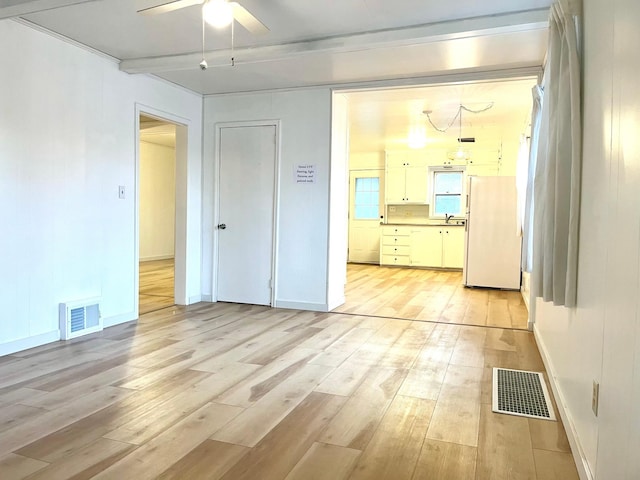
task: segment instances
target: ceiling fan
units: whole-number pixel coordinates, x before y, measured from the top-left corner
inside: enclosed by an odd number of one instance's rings
[[[176,10],[196,5],[203,4],[203,19],[214,27],[221,28],[231,24],[234,19],[252,34],[265,34],[270,30],[259,20],[241,5],[236,2],[225,0],[161,0],[161,4],[156,1],[149,5],[149,0],[143,3],[139,3],[138,13],[148,15],[167,13]]]

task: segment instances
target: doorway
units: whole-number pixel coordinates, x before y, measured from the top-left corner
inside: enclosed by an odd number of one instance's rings
[[[382,170],[351,170],[349,181],[349,218],[348,263],[359,263],[378,264],[380,256],[380,238],[379,231],[381,218],[383,214],[384,198],[384,175]]]
[[[176,125],[155,117],[139,114],[138,186],[138,233],[139,243],[138,310],[140,315],[175,305],[176,185]]]
[[[274,296],[273,289],[274,281],[275,231],[277,155],[277,124],[258,124],[227,125],[218,127],[218,156],[219,166],[218,185],[217,242],[216,297],[218,301],[263,305],[272,305]]]
[[[530,118],[531,88],[536,82],[535,76],[517,76],[506,79],[465,81],[417,86],[345,90],[333,93],[345,99],[348,106],[350,199],[345,204],[349,217],[347,280],[345,288],[346,302],[333,311],[389,317],[527,329],[527,312],[520,292],[510,292],[466,289],[462,284],[462,272],[443,264],[427,268],[418,268],[420,255],[431,250],[418,243],[430,231],[424,227],[437,223],[436,212],[430,212],[430,168],[464,168],[469,175],[516,175],[520,138],[527,130]],[[368,217],[361,226],[370,225],[369,233],[356,222],[359,194],[354,182],[366,170],[380,176],[380,220],[375,226],[373,201],[360,210]],[[380,265],[384,226],[379,223],[401,226],[392,237],[395,266]],[[457,247],[463,257],[464,242],[445,242],[439,234],[440,249],[436,258],[441,258]],[[403,185],[395,185],[387,169],[401,168]],[[463,104],[468,108],[460,117],[455,116]],[[365,189],[373,189],[366,179],[361,181]],[[359,195],[372,198],[372,191]],[[464,222],[464,213],[454,220]],[[414,188],[418,180],[422,188]]]

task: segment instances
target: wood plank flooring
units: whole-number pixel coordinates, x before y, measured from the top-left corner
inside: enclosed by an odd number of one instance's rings
[[[139,313],[140,315],[164,308],[174,305],[174,259],[166,259],[164,260],[157,260],[140,262],[139,267]]]
[[[520,292],[493,289],[467,288],[462,285],[462,271],[452,271],[403,268],[358,264],[347,264],[346,303],[333,311],[337,312],[414,320],[421,320],[483,326],[493,326],[505,328],[527,329],[528,313]]]
[[[0,478],[4,480],[109,479],[337,480],[384,479],[474,479],[478,480],[578,478],[562,424],[491,413],[491,366],[502,366],[541,371],[545,370],[530,331],[363,316],[276,309],[258,306],[219,303],[167,308],[143,315],[138,320],[67,342],[58,342],[0,358]]]

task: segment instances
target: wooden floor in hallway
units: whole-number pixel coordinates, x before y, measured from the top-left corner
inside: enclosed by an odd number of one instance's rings
[[[139,267],[139,313],[140,315],[164,308],[174,305],[174,259],[157,260],[140,262]]]
[[[322,313],[220,303],[171,307],[142,315],[138,321],[115,326],[96,334],[0,357],[0,476],[3,480],[114,479],[332,480],[385,479],[501,480],[505,479],[574,480],[578,477],[562,423],[491,413],[491,367],[545,371],[532,334],[528,331],[331,313]]]
[[[528,312],[520,292],[479,288],[466,288],[462,283],[462,272],[456,271],[406,268],[359,264],[347,264],[346,303],[336,308],[334,312],[348,313],[414,320],[421,320],[483,326],[493,326],[505,328],[527,329]]]

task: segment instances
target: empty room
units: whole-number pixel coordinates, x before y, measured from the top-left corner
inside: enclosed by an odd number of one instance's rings
[[[0,5],[0,186],[5,194],[0,210],[3,227],[0,284],[0,479],[322,479],[631,480],[640,478],[640,215],[639,86],[640,5],[635,0],[387,1],[312,2],[243,0],[7,0]]]

